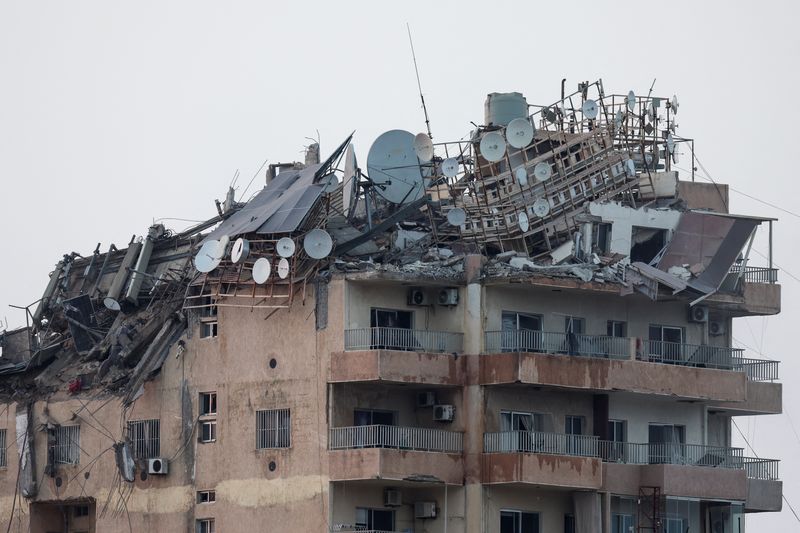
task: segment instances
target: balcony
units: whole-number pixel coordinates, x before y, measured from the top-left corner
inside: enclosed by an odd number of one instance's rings
[[[744,467],[747,477],[747,497],[745,507],[747,512],[777,512],[781,510],[782,504],[782,483],[779,479],[778,466],[779,460],[755,458],[744,458]]]
[[[611,359],[631,359],[631,339],[624,337],[614,337],[539,331],[533,330],[514,330],[512,331],[490,331],[485,333],[485,353],[520,352],[545,353]]]
[[[461,353],[463,349],[463,334],[459,333],[386,327],[375,327],[371,328],[345,329],[344,340],[345,351],[374,350],[406,351],[430,353]]]
[[[566,455],[586,457],[598,457],[598,438],[594,436],[565,434],[534,431],[506,431],[506,432],[484,433],[484,453],[538,453],[554,455]]]
[[[773,284],[778,282],[778,268],[758,267],[746,266],[742,267],[741,263],[736,263],[730,267],[729,275],[738,277],[741,280],[747,283],[766,283]]]
[[[463,433],[427,428],[406,427],[386,425],[368,425],[347,427],[331,428],[329,438],[329,450],[335,450],[365,448],[386,448],[432,452],[459,453],[463,451]]]
[[[744,469],[743,449],[724,447],[675,443],[636,443],[605,441],[598,441],[597,451],[604,462],[645,465],[650,464],[665,464],[738,469]]]

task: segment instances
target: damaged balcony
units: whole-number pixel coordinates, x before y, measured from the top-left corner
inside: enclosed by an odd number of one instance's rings
[[[332,481],[379,479],[400,481],[421,473],[435,477],[449,484],[461,484],[463,479],[463,433],[430,428],[394,426],[390,425],[369,425],[331,428],[329,432],[329,445],[330,477]]]
[[[782,483],[779,479],[779,460],[744,457],[744,466],[747,478],[747,497],[745,506],[746,512],[779,512],[782,507]]]

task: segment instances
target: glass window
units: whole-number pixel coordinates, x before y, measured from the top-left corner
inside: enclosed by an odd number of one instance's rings
[[[634,515],[630,514],[624,514],[612,513],[611,533],[635,533],[634,524]]]
[[[607,322],[607,336],[612,337],[627,337],[627,323],[623,321],[617,321],[611,320]]]
[[[206,420],[200,422],[200,433],[199,438],[200,442],[207,443],[216,441],[216,428],[217,424],[216,420]]]
[[[356,530],[383,531],[394,531],[395,525],[395,511],[386,509],[356,508]]]
[[[207,392],[203,393],[200,393],[200,416],[217,415],[217,396],[216,392]]]
[[[502,510],[500,518],[500,533],[539,533],[539,514],[535,513],[519,511]]]
[[[583,318],[571,316],[565,316],[565,333],[584,334],[585,330],[585,319]]]
[[[354,412],[354,426],[381,425],[396,425],[396,417],[394,412],[390,411],[386,411],[366,409],[356,409]]]
[[[214,519],[202,519],[196,521],[196,533],[215,533],[215,523]]]

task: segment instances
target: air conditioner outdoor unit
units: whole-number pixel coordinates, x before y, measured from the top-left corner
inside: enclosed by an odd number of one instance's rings
[[[695,306],[690,308],[690,321],[697,323],[703,323],[708,322],[709,314],[708,307],[702,306]]]
[[[415,502],[414,507],[414,513],[415,519],[429,519],[436,518],[437,514],[436,502]]]
[[[422,392],[417,394],[417,407],[433,407],[436,403],[436,396],[434,392]]]
[[[708,331],[710,335],[715,336],[725,335],[725,326],[724,322],[718,321],[709,321],[708,326]]]
[[[454,413],[455,409],[453,405],[435,405],[433,411],[433,420],[436,421],[451,422],[454,418]]]
[[[444,288],[439,291],[438,296],[438,304],[444,306],[454,306],[458,304],[458,288]]]
[[[402,505],[402,494],[400,490],[391,488],[387,488],[384,492],[384,505],[388,507],[397,507]]]
[[[407,304],[411,306],[424,306],[429,305],[430,301],[425,291],[419,287],[415,287],[408,290],[407,299]]]
[[[168,474],[169,468],[169,463],[168,459],[162,458],[152,458],[147,460],[147,473],[154,475],[164,475]]]

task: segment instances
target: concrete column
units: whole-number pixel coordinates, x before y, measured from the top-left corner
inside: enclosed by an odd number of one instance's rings
[[[602,527],[602,533],[611,533],[611,494],[608,492],[602,492],[601,495],[601,505]]]

